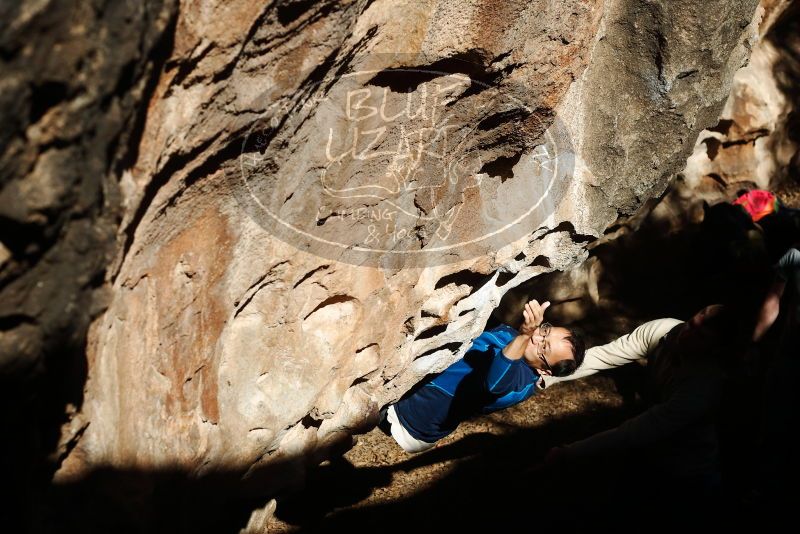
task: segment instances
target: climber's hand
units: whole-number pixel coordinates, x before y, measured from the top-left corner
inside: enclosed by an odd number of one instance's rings
[[[544,312],[550,304],[550,301],[540,304],[537,300],[533,300],[525,304],[523,315],[524,318],[522,326],[520,330],[522,334],[532,336],[535,330],[543,321]]]

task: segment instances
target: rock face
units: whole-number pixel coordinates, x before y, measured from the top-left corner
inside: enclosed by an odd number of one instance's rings
[[[102,311],[102,297],[92,293],[103,286],[104,274],[112,256],[121,209],[117,175],[133,161],[144,110],[140,108],[147,83],[155,80],[161,66],[156,59],[170,37],[166,31],[178,8],[173,1],[154,1],[133,5],[107,5],[74,2],[55,6],[47,1],[30,3],[10,2],[2,7],[3,31],[0,40],[3,75],[0,87],[2,139],[0,143],[0,219],[2,223],[0,250],[0,315],[3,329],[0,333],[0,374],[31,375],[44,364],[42,356],[82,346],[90,319]]]
[[[4,92],[40,111],[3,112],[4,134],[18,136],[5,144],[2,206],[4,219],[45,233],[51,250],[77,251],[48,261],[26,250],[35,239],[2,229],[3,342],[9,365],[41,359],[43,334],[21,328],[61,328],[65,314],[42,310],[61,290],[75,296],[69,327],[76,332],[107,305],[88,330],[87,382],[80,411],[61,438],[68,453],[55,479],[64,484],[102,467],[151,471],[175,469],[194,477],[226,471],[253,477],[281,464],[281,472],[258,480],[267,495],[301,481],[304,466],[325,456],[350,434],[368,426],[378,407],[397,398],[427,373],[440,370],[464,353],[506,291],[538,275],[576,265],[587,257],[586,246],[620,216],[634,213],[646,199],[660,195],[691,153],[699,131],[715,125],[734,78],[758,36],[757,0],[617,0],[575,1],[381,0],[151,3],[128,14],[98,7],[89,20],[133,21],[118,38],[132,47],[111,55],[87,46],[79,67],[57,62],[63,78],[4,77],[45,93]],[[76,73],[99,58],[120,64],[83,85]],[[79,42],[93,26],[61,17],[65,43]],[[44,23],[42,14],[20,6],[10,14],[16,29]],[[99,230],[99,237],[78,247],[68,238],[71,227],[85,240],[81,222]],[[104,266],[108,300],[90,298]],[[4,49],[25,57],[20,33]],[[17,289],[58,278],[54,289]],[[115,248],[109,245],[117,214],[121,215]],[[21,313],[24,297],[41,306]],[[92,190],[80,204],[67,195]],[[49,65],[45,56],[27,63]]]
[[[797,76],[796,43],[781,35],[796,29],[797,7],[786,2],[775,2],[768,5],[760,27],[761,38],[753,50],[748,66],[740,70],[734,78],[731,93],[716,126],[701,133],[694,152],[682,174],[685,186],[712,201],[721,197],[728,201],[739,189],[750,187],[767,188],[775,187],[787,178],[797,175],[798,147],[792,129],[796,104],[793,90],[788,84],[791,76]]]
[[[56,449],[60,424],[81,405],[86,374],[85,339],[90,322],[105,310],[110,293],[104,277],[116,247],[116,234],[122,213],[119,174],[135,160],[148,96],[168,53],[178,4],[170,0],[148,0],[144,2],[9,1],[0,6],[0,234],[0,413],[7,426],[0,448],[0,464],[14,493],[4,500],[4,511],[37,517],[31,510],[39,499],[38,488],[52,475],[52,464],[41,459]]]
[[[717,124],[701,132],[684,169],[673,178],[663,197],[647,203],[634,216],[620,219],[590,246],[590,258],[577,268],[530,281],[509,294],[496,313],[497,320],[511,320],[516,314],[520,302],[532,296],[551,299],[551,320],[562,322],[582,322],[601,339],[609,339],[627,332],[643,319],[666,316],[685,317],[708,303],[711,295],[710,287],[725,267],[721,265],[705,280],[692,239],[703,217],[703,203],[713,204],[733,201],[742,189],[758,188],[776,190],[792,205],[797,205],[796,193],[784,194],[782,183],[798,183],[800,154],[796,130],[798,100],[792,84],[800,78],[799,44],[796,37],[798,28],[798,5],[784,1],[762,2],[760,9],[759,40],[753,49],[748,65],[737,72],[733,80],[730,93]]]

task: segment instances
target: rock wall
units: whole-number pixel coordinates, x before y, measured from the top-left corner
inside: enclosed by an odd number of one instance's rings
[[[390,0],[185,2],[126,8],[99,5],[83,18],[58,17],[64,43],[80,42],[92,20],[112,20],[93,42],[118,39],[126,45],[113,54],[89,45],[75,53],[76,66],[56,61],[63,78],[19,82],[26,88],[44,84],[44,93],[4,93],[38,111],[3,112],[4,132],[17,136],[4,157],[2,263],[3,321],[4,362],[42,359],[36,335],[18,330],[69,321],[68,330],[81,336],[88,321],[87,378],[79,410],[61,434],[64,459],[55,480],[67,485],[97,470],[179,471],[193,478],[225,471],[258,478],[261,492],[271,494],[302,480],[304,465],[319,460],[372,421],[379,406],[396,399],[423,376],[461,356],[507,291],[540,274],[572,267],[587,258],[586,247],[620,216],[634,213],[646,199],[660,195],[691,153],[699,131],[715,125],[732,83],[758,37],[757,0],[615,0],[577,1]],[[31,287],[46,283],[77,296],[72,311],[51,321],[40,308],[22,313],[7,295],[23,295],[39,305],[55,302],[56,289],[38,295]],[[25,28],[45,28],[58,11],[14,6],[6,17],[19,28],[2,50],[21,48]],[[6,229],[6,221],[46,229],[53,250],[76,250],[72,256],[25,256],[31,238]],[[99,240],[75,249],[64,233],[85,220],[101,230]],[[92,190],[84,208],[52,193],[69,180],[73,191]],[[76,75],[99,57],[119,65],[84,82]],[[91,298],[95,286],[104,286],[109,298]],[[51,64],[45,52],[25,64]],[[58,276],[59,269],[75,270],[74,277]],[[115,246],[110,241],[119,215]],[[21,215],[4,215],[28,205]]]
[[[3,513],[8,529],[16,531],[12,518],[18,514],[35,523],[40,519],[34,510],[57,462],[60,426],[81,406],[86,375],[86,340],[89,323],[103,313],[112,293],[104,278],[116,248],[116,234],[122,213],[119,174],[135,160],[148,97],[169,51],[178,4],[170,0],[136,2],[74,1],[56,2],[46,1],[8,1],[0,5],[0,240],[0,414],[6,426],[0,445],[0,463],[10,491],[4,494]]]
[[[700,133],[694,151],[680,177],[684,198],[693,196],[692,202],[730,200],[743,188],[774,189],[787,180],[797,176],[798,145],[796,137],[792,132],[792,123],[796,108],[796,98],[786,76],[792,71],[796,76],[796,62],[793,58],[796,53],[797,43],[777,34],[796,29],[797,6],[790,2],[765,2],[765,15],[760,26],[761,39],[754,48],[748,65],[736,74],[729,97],[716,125]],[[684,212],[692,212],[691,206],[682,206]]]
[[[0,247],[0,316],[3,322],[0,337],[0,374],[33,375],[45,365],[42,356],[81,346],[90,319],[102,312],[104,273],[114,249],[116,231],[121,211],[118,173],[134,160],[143,111],[142,96],[159,72],[158,52],[167,45],[170,22],[178,8],[173,1],[151,1],[140,5],[73,2],[59,4],[43,1],[31,3],[9,2],[2,7],[3,32],[0,41],[2,57],[0,171],[0,219],[3,223]]]
[[[796,133],[798,101],[794,87],[800,73],[798,58],[798,4],[787,1],[767,1],[760,4],[759,40],[753,49],[748,64],[734,75],[730,94],[716,124],[700,133],[685,167],[670,180],[670,185],[661,197],[650,199],[634,216],[622,217],[608,228],[602,237],[590,245],[590,258],[580,266],[563,273],[555,273],[526,283],[507,296],[494,315],[496,321],[513,321],[521,302],[534,296],[552,300],[551,318],[557,322],[581,322],[600,342],[625,333],[645,319],[667,316],[686,317],[715,298],[712,287],[725,269],[723,265],[716,265],[716,274],[704,272],[695,236],[704,218],[703,205],[733,201],[742,189],[761,188],[775,191],[793,207],[798,204],[797,185],[800,181],[800,147]]]

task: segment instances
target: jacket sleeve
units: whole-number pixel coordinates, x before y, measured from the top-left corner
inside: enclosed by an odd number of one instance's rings
[[[571,375],[564,377],[556,377],[548,376],[544,378],[545,386],[548,387],[559,382],[573,380],[594,374],[600,371],[621,366],[634,361],[645,358],[658,344],[661,338],[676,326],[683,322],[677,319],[665,318],[647,322],[641,325],[631,332],[609,343],[591,348],[587,350],[582,365]]]
[[[476,345],[485,349],[491,357],[485,383],[486,390],[493,394],[499,395],[522,390],[527,386],[524,359],[512,360],[503,355],[503,349],[513,338],[511,331],[503,332],[501,327],[494,330],[484,332],[476,341]]]
[[[524,369],[525,364],[523,359],[513,360],[507,358],[503,353],[501,347],[492,347],[493,355],[487,375],[486,383],[486,387],[489,392],[493,394],[500,395],[515,391],[520,391],[526,387]]]
[[[683,383],[665,402],[655,405],[638,416],[627,421],[616,428],[599,433],[565,447],[565,452],[571,457],[590,458],[614,452],[623,452],[655,443],[672,435],[688,425],[711,415],[718,405],[721,393],[721,381],[710,378],[695,377]]]

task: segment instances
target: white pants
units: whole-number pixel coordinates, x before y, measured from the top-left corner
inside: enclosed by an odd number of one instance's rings
[[[400,422],[397,416],[394,405],[390,405],[387,411],[387,421],[389,422],[391,434],[394,439],[403,450],[409,453],[419,453],[434,447],[435,443],[430,443],[419,440],[410,435]]]

